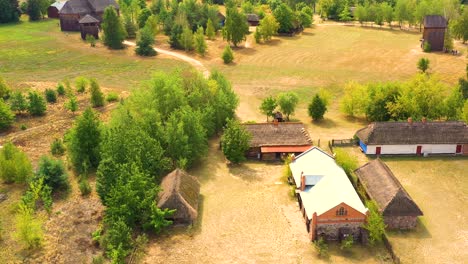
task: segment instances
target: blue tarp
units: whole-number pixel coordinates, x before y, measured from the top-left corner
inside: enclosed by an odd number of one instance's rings
[[[367,153],[367,146],[368,145],[364,144],[360,139],[359,144],[361,148],[364,152],[365,153]]]

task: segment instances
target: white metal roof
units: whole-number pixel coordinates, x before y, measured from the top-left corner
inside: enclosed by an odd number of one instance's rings
[[[310,220],[314,212],[320,215],[337,206],[342,203],[344,203],[358,211],[364,214],[367,212],[367,208],[363,204],[344,171],[341,167],[337,165],[333,157],[317,147],[312,148],[298,156],[295,159],[290,165],[291,170],[297,187],[300,188],[302,173],[306,178],[306,185],[315,185],[311,188],[299,193],[307,215]]]

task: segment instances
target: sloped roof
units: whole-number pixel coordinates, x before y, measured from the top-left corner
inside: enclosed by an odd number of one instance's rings
[[[50,5],[51,7],[55,7],[59,12],[62,9],[66,2],[67,1],[59,2],[61,1],[57,1]]]
[[[89,3],[92,7],[95,12],[103,12],[106,7],[110,6],[114,6],[117,10],[119,9],[119,5],[117,4],[115,0],[88,0]]]
[[[427,28],[446,28],[447,26],[447,21],[443,16],[437,15],[429,15],[424,17],[424,27]]]
[[[363,214],[367,213],[367,209],[363,204],[343,169],[337,165],[333,157],[316,146],[298,156],[289,165],[296,183],[296,187],[300,187],[301,175],[306,176],[306,185],[314,185],[313,187],[309,187],[304,191],[300,192],[301,199],[305,209],[308,219],[312,219],[314,212],[320,215],[343,203],[353,208]]]
[[[252,137],[250,143],[250,147],[275,146],[303,146],[312,144],[307,131],[302,123],[292,122],[281,122],[276,124],[274,123],[265,123],[247,124],[243,124],[248,132],[252,133]]]
[[[246,14],[247,20],[247,21],[252,22],[259,22],[260,20],[259,16],[256,14]]]
[[[198,204],[200,189],[200,185],[197,179],[181,169],[177,169],[172,172],[163,178],[161,185],[162,191],[158,194],[159,198],[157,206],[161,208],[177,209],[174,215],[174,219],[178,218],[194,220],[198,217]]]
[[[418,216],[423,215],[423,213],[385,163],[378,159],[376,159],[364,165],[356,170],[355,172],[361,182],[364,186],[371,199],[375,200],[381,211],[384,216]]]
[[[464,144],[468,143],[468,126],[463,122],[413,122],[376,122],[369,125],[368,127],[358,130],[356,134],[360,140],[367,144],[373,145],[398,144]]]
[[[92,16],[88,14],[81,19],[79,21],[80,24],[89,23],[97,23],[100,21],[98,20]]]
[[[105,8],[111,5],[118,9],[119,9],[119,5],[117,4],[115,0],[68,0],[63,7],[59,12],[59,14],[81,14],[79,15],[89,14],[93,12],[103,12]]]

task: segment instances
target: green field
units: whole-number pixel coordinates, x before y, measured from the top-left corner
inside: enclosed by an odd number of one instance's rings
[[[169,71],[177,67],[189,67],[186,63],[168,58],[142,58],[137,56],[130,50],[111,51],[99,44],[96,48],[92,48],[81,40],[79,33],[61,32],[57,20],[49,19],[44,21],[34,22],[24,22],[17,24],[0,25],[0,75],[13,85],[18,85],[23,82],[32,82],[47,81],[56,82],[67,78],[71,79],[77,76],[95,77],[104,86],[121,89],[129,90],[141,81],[149,78],[152,72],[159,70]]]

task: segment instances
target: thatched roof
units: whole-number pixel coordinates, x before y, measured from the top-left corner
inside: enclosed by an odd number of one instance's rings
[[[423,213],[388,167],[388,166],[379,159],[376,159],[355,170],[356,174],[366,190],[371,199],[375,200],[381,211],[384,216],[418,216],[423,215]]]
[[[275,146],[299,146],[312,145],[312,141],[310,140],[309,135],[303,124],[298,122],[282,122],[278,123],[266,123],[244,124],[247,131],[251,133],[252,137],[250,143],[250,147]]]
[[[198,215],[198,204],[200,189],[200,185],[197,179],[184,171],[179,169],[178,168],[163,178],[161,185],[162,190],[159,194],[159,200],[157,206],[163,209],[167,208],[172,209],[177,209],[173,217],[176,220],[183,220],[188,222],[196,220]]]
[[[403,144],[468,144],[468,128],[466,124],[462,122],[407,122],[376,122],[369,125],[368,127],[358,130],[356,134],[358,138],[366,144],[374,145]]]
[[[59,12],[59,14],[78,14],[82,15],[87,14],[99,12],[103,12],[105,8],[111,5],[118,9],[119,9],[119,5],[117,4],[115,0],[68,0]]]
[[[88,14],[81,19],[79,21],[80,24],[91,23],[97,23],[100,21],[95,18]]]
[[[247,17],[247,21],[250,22],[259,22],[260,20],[259,16],[256,14],[247,14],[246,17]]]
[[[424,27],[427,28],[446,28],[447,26],[447,21],[443,16],[437,15],[429,15],[424,17]]]

